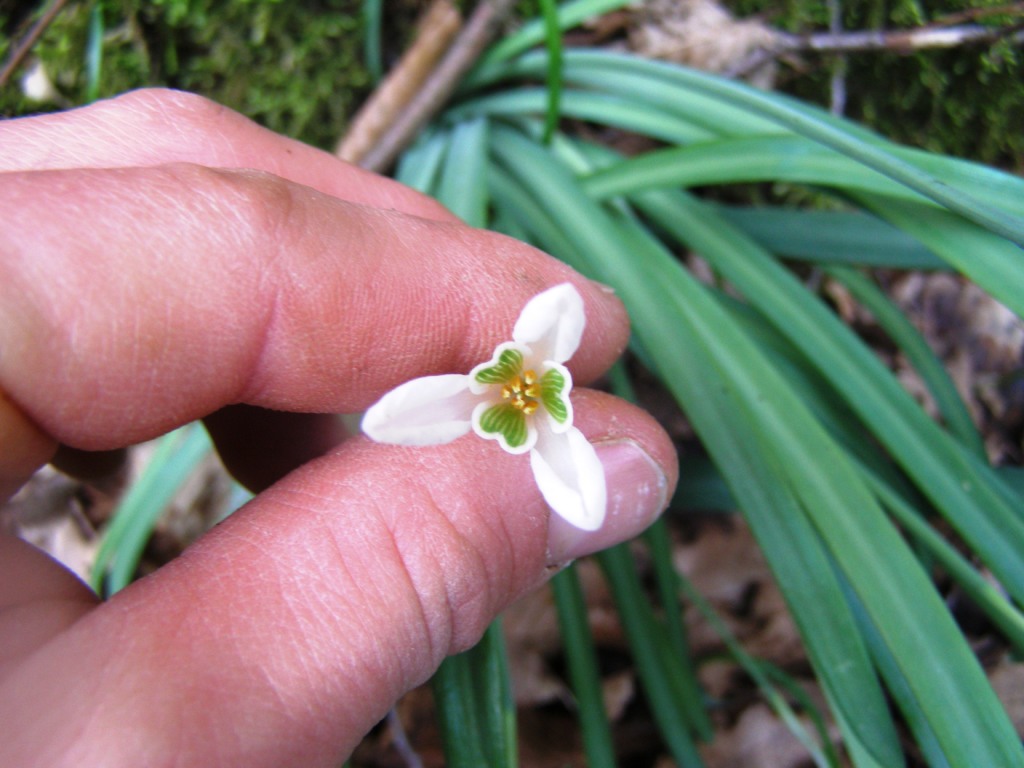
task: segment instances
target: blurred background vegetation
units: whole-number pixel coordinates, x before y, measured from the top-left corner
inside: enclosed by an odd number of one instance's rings
[[[54,109],[148,85],[168,86],[202,93],[278,131],[327,149],[337,141],[356,107],[369,93],[374,82],[364,59],[364,30],[361,0],[322,0],[300,4],[273,0],[110,0],[67,3],[12,80],[14,84],[39,61],[56,89],[56,99],[44,103],[30,99],[20,87],[0,89],[0,114],[7,117]],[[1020,50],[1007,40],[904,54],[893,52],[863,52],[846,56],[846,116],[872,126],[893,140],[1018,171],[1024,167],[1024,74]],[[909,29],[970,12],[971,8],[1008,8],[1001,0],[941,0],[925,4],[914,0],[872,0],[841,4],[843,30]],[[792,33],[829,29],[828,5],[814,0],[729,0],[724,4],[739,18],[755,18]],[[776,87],[818,104],[828,105],[836,55],[804,52],[783,61]],[[404,50],[423,2],[396,0],[386,3],[382,36],[385,68]],[[12,45],[51,3],[0,4],[0,61],[6,61]],[[99,71],[89,69],[90,48],[103,39]],[[1012,16],[984,15],[985,24],[1014,24]],[[521,3],[521,18],[533,12],[531,3]]]

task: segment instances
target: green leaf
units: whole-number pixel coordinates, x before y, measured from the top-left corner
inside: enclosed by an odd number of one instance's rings
[[[182,485],[212,448],[203,426],[196,423],[180,428],[160,438],[155,452],[143,472],[119,503],[104,534],[91,574],[92,587],[100,594],[110,596],[129,584],[133,579],[144,549],[150,538],[158,520]]]
[[[561,115],[627,130],[671,143],[686,143],[711,139],[717,135],[689,121],[664,112],[657,104],[642,103],[618,95],[574,89],[563,89],[560,102]],[[457,105],[445,113],[445,121],[458,121],[471,117],[519,117],[532,114],[543,115],[547,107],[548,89],[527,87],[509,91],[499,91],[478,96]]]
[[[448,132],[432,131],[428,129],[419,138],[413,146],[400,157],[394,178],[404,184],[425,193],[433,190],[435,182],[446,154],[449,138]]]
[[[889,198],[883,200],[868,194],[853,192],[851,196],[882,217],[914,237],[1020,316],[1024,316],[1024,251],[1002,237],[948,212]]]
[[[613,88],[646,102],[662,102],[666,111],[684,114],[707,114],[707,126],[722,136],[781,133],[797,134],[832,149],[888,177],[923,196],[1019,246],[1024,245],[1024,217],[1021,213],[1021,195],[1001,196],[1002,203],[977,194],[986,188],[979,173],[977,188],[954,187],[935,175],[936,165],[961,170],[965,164],[933,164],[918,162],[910,152],[902,154],[882,139],[862,129],[777,94],[761,91],[737,82],[687,68],[619,53],[579,48],[566,52],[564,75],[566,81],[603,89]],[[506,77],[527,75],[543,65],[543,56],[527,55],[513,62],[480,67],[471,83],[478,87]],[[1003,182],[1009,188],[1018,188],[1011,179]]]
[[[670,653],[670,646],[663,640],[663,632],[644,593],[627,545],[619,545],[596,555],[614,597],[615,604],[631,647],[638,675],[668,749],[677,765],[687,768],[704,766],[691,735],[691,728],[706,721],[702,703],[687,696],[693,689],[680,683],[686,676],[681,660]]]
[[[923,202],[930,202],[883,175],[835,151],[798,136],[746,136],[722,138],[685,147],[674,147],[648,152],[596,172],[582,182],[585,190],[596,199],[664,188],[688,187],[757,182],[791,182],[844,190],[857,189],[877,194]]]
[[[549,23],[546,18],[530,20],[523,24],[517,32],[505,37],[492,46],[481,59],[480,65],[493,65],[527,50],[544,41]],[[632,0],[575,0],[563,4],[557,8],[557,28],[562,31],[571,28],[591,18],[597,17],[626,6]]]
[[[795,713],[774,685],[771,678],[785,679],[784,673],[772,666],[751,656],[746,651],[724,621],[690,581],[681,575],[677,575],[676,580],[679,588],[690,602],[694,605],[722,640],[732,656],[754,681],[762,695],[807,750],[818,766],[839,766],[839,760],[830,742],[824,720],[797,683],[787,685],[787,690],[803,702],[815,721],[822,747],[811,738]]]
[[[683,334],[684,327],[669,285],[677,283],[675,262],[664,253],[665,265],[656,264],[634,244],[621,243],[621,233],[608,221],[607,214],[590,202],[571,181],[551,167],[551,159],[537,152],[532,144],[503,131],[495,135],[495,149],[519,182],[530,185],[526,198],[536,203],[524,225],[539,223],[538,231],[549,231],[544,218],[556,216],[570,236],[569,240],[578,250],[561,255],[571,257],[585,253],[573,263],[602,281],[612,281],[634,319],[634,331],[651,351],[662,378],[702,424],[704,440],[713,446],[719,465],[729,468],[730,485],[754,512],[764,513],[766,542],[779,541],[765,552],[777,552],[781,572],[792,574],[788,596],[804,632],[810,654],[825,685],[861,733],[861,738],[883,754],[898,754],[898,745],[863,647],[833,581],[817,544],[804,522],[802,539],[790,528],[802,520],[784,486],[763,471],[758,454],[749,447],[749,432],[730,424],[737,419],[735,393],[722,408],[712,408],[717,396],[726,394],[704,359],[694,359],[698,349]],[[495,170],[492,181],[502,178]]]
[[[488,198],[486,180],[487,165],[486,160],[486,147],[488,124],[483,118],[460,123],[450,132],[440,179],[434,194],[436,198],[467,223],[477,227],[485,226],[487,218]]]
[[[753,505],[774,514],[777,522],[806,517],[853,588],[907,680],[916,702],[954,765],[1022,764],[1021,745],[973,656],[932,586],[844,454],[827,436],[755,347],[669,255],[630,221],[610,222],[607,213],[590,202],[567,173],[561,173],[534,143],[508,130],[495,131],[491,141],[505,170],[534,197],[547,218],[557,220],[574,246],[568,257],[584,257],[576,266],[615,286],[634,318],[634,331],[649,354],[655,357],[660,378],[675,392],[748,512]],[[804,632],[812,659],[844,721],[850,723],[875,755],[900,754],[877,694],[868,694],[870,674],[854,673],[837,686],[834,675],[846,675],[851,659],[864,655],[857,631],[833,631],[828,640],[843,644],[855,639],[860,650],[837,665],[820,663],[836,648],[821,646],[822,632]],[[805,611],[809,604],[797,587],[787,588],[787,598]],[[867,696],[875,701],[867,706],[851,706],[853,695]],[[760,465],[761,482],[750,483]]]
[[[951,265],[935,255],[919,241],[902,230],[873,215],[858,211],[832,211],[762,207],[735,207],[714,205],[715,212],[731,225],[743,231],[765,249],[777,255],[824,265],[837,263],[841,264],[902,269],[950,271]]]
[[[504,639],[500,620],[496,620],[488,628],[480,642],[470,650],[446,659],[430,682],[437,709],[446,763],[453,768],[477,768],[482,765],[515,768],[518,764],[515,730],[515,706],[512,698]]]
[[[362,13],[364,32],[364,62],[367,70],[373,82],[377,83],[383,78],[383,69],[381,48],[382,28],[382,0],[362,0]]]
[[[538,0],[545,29],[545,44],[547,52],[547,106],[545,114],[543,141],[548,144],[558,126],[560,116],[560,105],[562,89],[562,58],[563,40],[555,0]]]
[[[611,736],[611,730],[604,707],[602,685],[595,646],[588,622],[588,611],[574,564],[556,574],[551,581],[565,653],[566,662],[577,708],[587,765],[591,768],[615,768],[615,751]]]
[[[1024,504],[1012,505],[994,472],[930,419],[867,347],[785,269],[696,199],[679,192],[654,192],[635,196],[639,207],[675,238],[702,253],[717,268],[812,362],[884,445],[921,490],[982,556],[1012,595],[1024,600]]]

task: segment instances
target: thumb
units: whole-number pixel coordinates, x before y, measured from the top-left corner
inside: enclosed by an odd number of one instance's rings
[[[404,692],[427,679],[445,657],[475,644],[490,621],[515,598],[543,581],[560,562],[637,535],[662,510],[675,482],[675,458],[669,439],[645,413],[608,395],[574,391],[575,422],[595,445],[607,473],[609,508],[604,529],[590,533],[553,526],[524,456],[510,456],[493,442],[469,439],[431,448],[401,448],[355,438],[283,479],[165,568],[130,587],[71,626],[4,679],[0,696],[0,764],[19,765],[337,765]]]

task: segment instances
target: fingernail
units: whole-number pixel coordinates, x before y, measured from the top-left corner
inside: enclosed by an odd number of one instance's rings
[[[555,565],[601,550],[634,537],[647,528],[667,506],[667,479],[660,466],[633,440],[618,440],[595,444],[598,456],[605,469],[608,505],[606,520],[598,531],[582,531],[553,514],[549,524],[548,541],[548,564]]]

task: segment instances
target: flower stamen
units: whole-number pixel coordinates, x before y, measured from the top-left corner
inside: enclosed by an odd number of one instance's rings
[[[501,391],[503,399],[510,400],[513,407],[527,415],[531,415],[538,409],[539,405],[537,398],[541,396],[541,391],[536,374],[533,370],[528,370],[514,377],[503,386]]]

